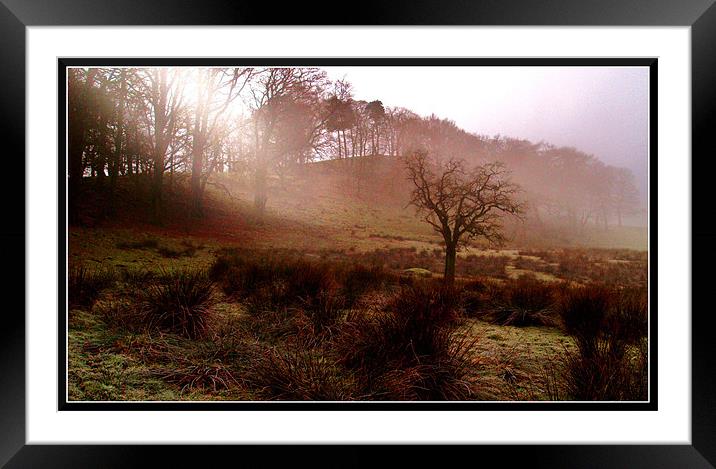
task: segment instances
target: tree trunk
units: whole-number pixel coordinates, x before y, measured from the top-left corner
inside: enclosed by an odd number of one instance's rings
[[[121,168],[121,161],[123,149],[124,113],[126,86],[126,69],[122,69],[120,77],[120,90],[118,100],[115,139],[115,148],[112,156],[112,160],[110,166],[110,179],[109,202],[109,213],[112,214],[115,212],[115,196],[118,174]]]
[[[203,170],[204,156],[204,152],[207,140],[207,134],[208,112],[209,100],[208,91],[202,90],[200,86],[198,90],[197,101],[197,107],[193,134],[192,151],[192,173],[191,178],[192,208],[194,217],[201,217],[203,214],[203,190],[201,181]],[[208,76],[206,81],[201,83],[208,83]]]
[[[195,142],[192,151],[192,167],[191,182],[192,204],[193,216],[200,217],[203,213],[203,202],[202,204],[203,195],[201,189],[201,178],[203,170],[203,152],[202,150],[203,144],[197,141],[195,136]]]
[[[348,152],[346,134],[345,129],[343,129],[343,140],[344,154],[344,158],[347,158],[348,156]]]
[[[606,212],[607,211],[603,209],[603,216],[602,214],[603,222],[603,226],[605,231],[608,231],[608,217]]]
[[[152,210],[153,220],[156,224],[161,222],[163,171],[164,173],[164,159],[166,151],[168,145],[166,132],[167,120],[166,99],[167,101],[167,73],[166,69],[160,69],[157,74],[152,91],[154,99],[154,144],[153,155]]]
[[[90,109],[89,102],[90,96],[92,92],[92,84],[97,73],[97,68],[91,68],[87,70],[83,89],[76,94],[76,105],[73,106],[75,113],[69,120],[69,136],[68,140],[69,166],[68,202],[69,208],[69,223],[74,224],[79,223],[79,212],[78,203],[82,182],[82,178],[84,171],[84,165],[82,159],[86,145],[86,134],[88,125],[90,122],[90,114],[95,108]]]
[[[375,144],[374,155],[380,155],[380,131],[377,127],[375,133]]]
[[[349,129],[349,133],[351,138],[351,157],[355,157],[356,155],[356,139],[353,132],[353,128]]]
[[[260,162],[256,169],[254,177],[254,206],[256,211],[259,216],[263,216],[267,201],[267,170],[265,162]]]
[[[175,162],[175,153],[173,149],[170,153],[170,160],[169,165],[170,163],[169,170],[170,168],[169,177],[168,191],[170,195],[174,193],[174,184]]]
[[[448,243],[446,246],[446,255],[445,264],[444,281],[444,285],[450,287],[454,284],[455,273],[456,259],[456,246],[452,244]]]
[[[97,173],[96,183],[98,188],[104,189],[105,170],[108,160],[107,128],[106,101],[106,85],[103,80],[99,90],[99,96],[93,101],[93,105],[98,113],[98,141],[95,162],[95,166]]]
[[[153,221],[156,223],[161,223],[162,190],[164,165],[163,155],[160,156],[155,153],[154,164],[154,168],[152,180],[152,209]]]

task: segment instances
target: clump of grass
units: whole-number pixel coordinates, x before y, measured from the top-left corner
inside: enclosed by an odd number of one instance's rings
[[[541,281],[530,275],[523,275],[516,280],[509,282],[501,292],[502,296],[501,300],[511,306],[521,309],[535,311],[542,311],[552,309],[556,301],[559,287],[551,283]]]
[[[647,297],[648,293],[646,288],[627,288],[619,291],[612,303],[611,312],[609,316],[609,328],[625,342],[629,344],[635,344],[647,337],[648,331],[648,301]]]
[[[555,320],[549,311],[539,311],[507,307],[503,307],[493,311],[490,316],[492,323],[504,326],[525,327],[551,326],[555,325]]]
[[[191,243],[192,242],[183,241],[182,244],[184,247],[182,250],[181,248],[177,249],[171,247],[165,246],[161,246],[156,249],[159,255],[165,258],[175,259],[182,257],[193,257],[196,253],[197,250],[201,248],[201,246],[197,246]]]
[[[400,368],[394,368],[379,376],[376,381],[377,392],[375,397],[379,399],[404,400],[465,400],[475,397],[475,391],[467,378],[475,364],[471,358],[471,352],[476,340],[460,334],[446,328],[440,328],[437,333],[435,343],[442,343],[439,353],[428,357],[424,356],[413,364]]]
[[[616,350],[614,342],[603,341],[586,356],[582,351],[567,353],[565,361],[566,395],[573,400],[599,401],[646,400],[648,392],[647,354],[646,341],[636,347],[623,350]]]
[[[462,283],[457,287],[460,292],[460,296],[461,308],[464,315],[468,317],[478,317],[483,318],[484,313],[492,308],[492,292],[494,287],[483,279],[478,278]]]
[[[239,262],[240,257],[233,251],[218,255],[212,264],[209,270],[209,276],[212,280],[217,281],[224,280],[232,267]]]
[[[156,272],[146,269],[132,268],[128,268],[122,271],[121,276],[122,280],[126,283],[133,286],[145,286],[146,284],[155,280],[157,276]]]
[[[210,270],[210,275],[222,288],[225,294],[232,297],[240,298],[254,311],[274,311],[285,308],[302,310],[310,317],[317,332],[322,331],[339,317],[342,311],[353,306],[358,299],[367,292],[379,290],[395,281],[396,276],[377,266],[368,266],[321,260],[309,260],[292,253],[277,254],[236,250],[225,252],[216,259]]]
[[[203,336],[207,329],[212,311],[211,307],[214,299],[213,284],[205,271],[179,270],[163,274],[160,285],[149,285],[142,308],[146,324],[149,329],[156,329],[179,334],[192,339]]]
[[[637,292],[622,295],[619,291],[601,286],[589,286],[574,289],[563,296],[561,314],[567,332],[574,336],[577,347],[576,352],[566,354],[564,376],[568,395],[574,400],[645,400],[647,395],[647,359],[646,322],[646,302]]]
[[[157,249],[158,254],[163,257],[165,258],[174,259],[178,258],[182,255],[182,251],[168,247],[164,246],[162,246]]]
[[[505,256],[501,256],[479,255],[471,254],[462,259],[458,260],[456,270],[461,275],[486,275],[498,278],[506,278],[506,267],[509,259]]]
[[[387,285],[395,282],[395,276],[391,274],[381,266],[366,266],[362,264],[355,264],[346,269],[343,275],[343,293],[348,304],[352,305],[365,293],[383,288]]]
[[[403,287],[388,308],[400,318],[410,319],[417,327],[428,323],[439,325],[450,323],[457,318],[456,310],[458,305],[458,297],[454,289],[445,287],[441,284],[429,281],[418,282],[411,286]]]
[[[68,301],[70,308],[79,307],[90,308],[102,291],[112,285],[117,280],[117,274],[114,269],[107,267],[102,267],[94,269],[90,269],[81,265],[70,269],[68,277]]]
[[[469,352],[474,342],[458,336],[452,326],[454,318],[454,300],[450,292],[421,288],[404,288],[384,311],[368,316],[353,312],[343,325],[334,345],[340,363],[355,372],[362,393],[376,399],[410,399],[447,400],[468,398],[471,394],[471,387],[466,380],[467,371],[470,366]]]
[[[556,313],[554,307],[558,297],[557,287],[529,276],[522,276],[518,280],[507,283],[501,288],[494,291],[493,297],[494,309],[486,316],[492,323],[505,326],[527,327],[532,326],[553,326],[557,325]]]
[[[315,296],[307,299],[304,304],[304,308],[307,312],[310,319],[314,335],[324,332],[336,323],[342,315],[346,304],[345,299],[334,290],[322,290]]]
[[[577,287],[565,292],[561,300],[560,313],[566,332],[574,337],[579,348],[584,354],[589,355],[595,350],[607,331],[605,327],[608,313],[612,299],[612,292],[603,286],[589,286],[587,287]]]
[[[147,239],[137,241],[121,242],[117,243],[116,247],[120,249],[154,249],[158,248],[159,244],[158,240],[153,238],[145,238]]]
[[[194,363],[184,359],[182,364],[173,364],[171,368],[163,368],[158,370],[153,373],[166,382],[179,386],[182,393],[194,390],[219,392],[218,391],[229,389],[239,384],[231,370],[221,362],[210,362]]]
[[[271,300],[261,303],[250,303],[242,324],[243,328],[258,340],[274,344],[282,342],[299,342],[307,346],[316,346],[332,336],[333,328],[338,325],[346,312],[344,299],[333,290],[323,290],[299,306],[282,306],[266,307]]]
[[[243,251],[235,251],[218,257],[210,269],[210,277],[219,283],[227,295],[247,299],[254,309],[271,309],[281,306],[291,306],[302,307],[315,301],[323,292],[337,289],[336,273],[331,264],[286,256],[279,256],[263,253],[251,253]]]
[[[271,399],[288,400],[346,401],[355,399],[355,386],[350,376],[322,354],[310,349],[308,350],[272,347],[265,350],[252,360],[252,366],[247,372],[245,378],[249,384],[261,394]]]
[[[129,331],[139,331],[143,330],[145,326],[144,319],[141,308],[133,302],[123,299],[114,299],[99,303],[96,307],[96,309],[102,319],[112,328],[116,330]]]
[[[155,249],[160,256],[173,259],[181,257],[193,257],[198,249],[204,248],[200,245],[194,245],[191,241],[183,240],[181,243],[184,249],[177,249],[167,246],[162,246],[156,238],[147,238],[146,239],[137,241],[121,242],[117,243],[116,247],[120,249],[137,249],[144,250]]]
[[[311,320],[304,311],[297,309],[291,309],[283,307],[274,309],[262,310],[261,311],[250,308],[247,315],[243,319],[241,326],[247,333],[256,340],[270,344],[277,344],[285,341],[303,339],[307,337],[313,338],[313,330],[311,326]]]
[[[460,295],[464,314],[469,317],[475,317],[497,325],[521,327],[536,326],[546,326],[550,327],[558,325],[558,317],[556,307],[563,286],[538,280],[532,276],[523,275],[518,280],[509,280],[498,283],[479,280],[468,282],[461,288]]]

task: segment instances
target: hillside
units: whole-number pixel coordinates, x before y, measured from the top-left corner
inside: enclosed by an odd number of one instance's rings
[[[342,244],[347,241],[357,249],[374,247],[378,238],[384,244],[391,241],[424,243],[439,242],[439,237],[417,216],[414,207],[408,205],[411,186],[401,161],[394,157],[373,156],[310,163],[282,179],[276,178],[272,181],[267,208],[274,217],[320,227]],[[507,218],[505,222],[510,247],[583,247],[620,248],[644,250],[647,246],[647,232],[644,227],[610,226],[606,229],[591,224],[575,228],[566,226],[561,221],[544,218],[535,219],[531,210],[523,222]],[[248,203],[253,199],[249,181],[230,174],[218,174],[216,181],[237,199]],[[525,194],[529,206],[531,194]]]
[[[84,203],[85,225],[110,229],[123,229],[164,235],[191,236],[206,242],[303,249],[349,249],[357,251],[397,247],[432,248],[441,243],[440,238],[417,216],[414,208],[407,205],[410,186],[399,160],[387,157],[365,157],[312,163],[270,181],[266,216],[257,220],[252,208],[253,195],[249,178],[235,173],[216,173],[207,187],[205,216],[199,220],[190,216],[188,182],[179,176],[167,187],[165,199],[166,216],[160,225],[150,223],[147,181],[138,176],[121,179],[116,214],[110,218],[101,216],[106,203],[100,192],[94,189],[94,181],[87,179]],[[557,225],[537,224],[529,217],[523,222],[507,222],[508,248],[515,249],[533,247],[584,247],[646,249],[646,229],[634,227],[610,227],[607,231],[590,226],[577,232],[566,230]]]

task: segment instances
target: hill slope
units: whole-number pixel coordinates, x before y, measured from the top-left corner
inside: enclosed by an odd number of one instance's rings
[[[249,176],[234,173],[218,173],[212,176],[205,195],[205,216],[199,220],[191,217],[188,182],[183,175],[177,175],[165,187],[163,223],[156,225],[150,223],[148,180],[142,176],[120,180],[116,213],[110,217],[102,215],[108,203],[92,179],[85,180],[83,213],[87,226],[103,229],[122,229],[134,232],[167,236],[192,236],[202,242],[259,247],[282,247],[308,250],[325,249],[351,249],[359,252],[391,247],[431,249],[442,244],[441,240],[407,203],[411,187],[400,161],[390,157],[367,157],[311,163],[269,181],[267,213],[259,220],[252,208],[253,193]],[[507,220],[508,247],[588,247],[646,249],[646,229],[631,227],[611,227],[606,231],[590,226],[576,232],[544,221],[538,224],[529,218],[524,223]]]

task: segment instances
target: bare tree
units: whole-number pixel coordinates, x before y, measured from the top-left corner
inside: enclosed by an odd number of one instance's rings
[[[192,169],[191,173],[192,207],[194,216],[201,216],[203,212],[203,194],[207,179],[214,168],[210,167],[207,172],[205,151],[209,148],[222,127],[220,119],[230,104],[242,91],[251,78],[252,74],[252,68],[236,68],[232,69],[212,68],[198,70],[196,107],[194,111],[195,118],[192,130]]]
[[[161,217],[163,174],[165,170],[165,159],[169,145],[175,133],[177,120],[182,105],[183,89],[178,87],[179,75],[175,68],[170,77],[167,68],[156,68],[148,70],[145,77],[148,82],[147,99],[150,105],[150,112],[149,117],[151,125],[153,171],[152,182],[152,213],[155,222],[159,222]]]
[[[278,161],[287,154],[295,153],[299,144],[296,142],[287,149],[285,140],[281,138],[281,130],[287,128],[287,122],[296,122],[296,110],[302,108],[307,110],[314,103],[320,102],[319,98],[325,87],[326,73],[318,68],[269,68],[256,73],[256,79],[251,84],[249,104],[253,109],[253,130],[255,159],[254,180],[254,205],[259,216],[264,213],[268,197],[268,185],[269,171],[273,170]],[[323,129],[326,122],[322,121],[300,133],[307,137],[302,143],[310,144],[317,131]]]
[[[94,91],[94,82],[97,72],[97,68],[82,69],[69,69],[68,80],[68,112],[69,116],[68,127],[69,197],[69,221],[74,224],[79,222],[79,216],[78,203],[84,170],[83,157],[88,139],[88,135],[94,109],[91,105],[92,95]]]
[[[618,226],[621,228],[623,215],[632,215],[638,213],[639,197],[639,192],[636,186],[633,173],[628,168],[612,168],[613,185],[612,190],[612,203],[616,212],[618,220]]]
[[[486,163],[468,171],[463,160],[451,159],[442,164],[430,161],[426,152],[416,152],[406,158],[406,164],[410,179],[415,186],[410,201],[424,217],[425,221],[431,225],[435,231],[442,235],[445,244],[446,254],[444,280],[446,286],[451,286],[454,282],[457,251],[470,240],[479,237],[498,244],[505,240],[501,223],[503,215],[508,214],[520,217],[523,212],[523,204],[515,199],[521,188],[509,180],[508,173],[501,163]]]

